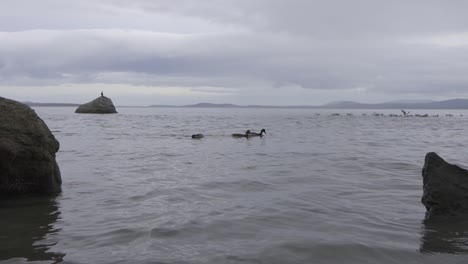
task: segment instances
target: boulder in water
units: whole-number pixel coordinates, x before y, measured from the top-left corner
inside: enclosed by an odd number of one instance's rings
[[[468,171],[457,166],[448,163],[435,153],[431,152],[426,154],[424,167],[422,171],[423,183],[423,191],[422,202],[427,209],[426,218],[437,216],[451,216],[468,215]]]
[[[59,149],[59,143],[46,125],[29,106],[0,96],[0,194],[37,193],[56,193],[60,191],[62,181],[60,171],[55,158],[56,153]]]
[[[76,109],[75,113],[81,113],[100,114],[108,114],[117,113],[116,109],[111,99],[102,95],[94,100],[85,104],[81,105]]]

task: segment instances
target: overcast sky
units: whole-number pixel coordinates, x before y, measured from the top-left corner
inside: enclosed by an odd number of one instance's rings
[[[186,104],[201,102],[274,105],[317,105],[333,101],[352,100],[360,102],[379,102],[404,99],[427,99],[438,100],[468,97],[468,1],[460,0],[229,0],[0,0],[0,96],[23,101],[83,103],[95,98],[102,91],[119,105]]]

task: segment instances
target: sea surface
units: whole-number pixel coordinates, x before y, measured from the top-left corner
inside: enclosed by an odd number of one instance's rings
[[[57,158],[63,177],[62,194],[52,198],[34,197],[0,201],[0,263],[263,263],[267,264],[304,263],[468,263],[468,221],[424,222],[425,208],[421,203],[422,189],[421,171],[426,153],[435,151],[450,163],[468,166],[468,111],[428,110],[414,110],[415,114],[440,114],[426,118],[373,116],[373,112],[399,114],[399,110],[244,109],[160,108],[118,108],[119,114],[111,115],[74,114],[74,107],[36,107],[36,111],[61,143]],[[232,138],[231,133],[242,133],[247,129],[259,131],[266,128],[267,135],[261,138]],[[192,139],[191,134],[205,134],[203,139]]]

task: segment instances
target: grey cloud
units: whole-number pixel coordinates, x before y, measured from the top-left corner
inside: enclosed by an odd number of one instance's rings
[[[119,72],[131,75],[143,74],[150,77],[138,82],[143,85],[164,85],[160,80],[167,81],[166,85],[190,85],[187,80],[195,81],[200,86],[243,87],[257,80],[273,83],[289,83],[312,89],[348,89],[361,86],[397,90],[401,87],[406,87],[410,90],[420,87],[428,87],[436,83],[444,84],[448,75],[450,82],[445,83],[447,87],[458,86],[466,82],[464,71],[467,54],[463,48],[458,51],[408,45],[386,40],[374,42],[371,46],[366,46],[367,41],[350,40],[340,43],[331,43],[313,38],[287,38],[282,35],[245,33],[222,35],[178,35],[136,31],[114,30],[81,30],[77,31],[29,31],[1,34],[0,59],[3,66],[0,70],[0,76],[11,83],[26,81],[31,83],[43,81],[48,84],[54,81],[58,84],[68,82],[93,82],[107,73]],[[134,79],[118,79],[123,83],[136,84]]]
[[[342,39],[366,36],[429,34],[466,31],[468,22],[465,12],[468,8],[468,2],[461,0],[446,1],[440,0],[395,0],[391,1],[379,0],[356,0],[352,1],[332,0],[223,0],[209,1],[187,0],[104,0],[100,1],[84,0],[43,0],[39,1],[19,0],[3,0],[0,4],[0,30],[7,31],[38,29],[70,29],[127,28],[162,31],[170,31],[186,29],[199,30],[228,30],[217,24],[240,26],[245,29],[263,32],[281,32],[287,34],[293,34]]]
[[[158,13],[169,13],[201,17],[218,23],[237,24],[260,31],[281,31],[287,33],[334,37],[353,37],[371,34],[378,35],[427,34],[466,30],[468,17],[464,14],[468,7],[468,2],[459,0],[452,1],[434,0],[415,0],[411,1],[403,0],[386,1],[382,0],[356,0],[352,1],[332,0],[294,0],[290,1],[278,0],[228,0],[206,1],[176,0],[172,1],[156,0],[136,0],[132,2],[132,7]],[[129,2],[124,0],[108,0],[108,3],[123,5]]]
[[[225,93],[266,85],[272,89],[291,86],[321,90],[347,90],[361,88],[378,93],[420,93],[441,94],[447,91],[466,93],[468,82],[466,75],[468,57],[467,46],[441,47],[427,40],[447,35],[468,32],[468,17],[464,13],[468,6],[468,1],[405,1],[401,0],[389,1],[364,0],[350,1],[331,0],[327,1],[233,0],[202,1],[188,0],[148,0],[62,1],[43,0],[45,1],[5,0],[0,5],[0,67],[0,84],[17,85],[46,85],[70,83],[121,83],[133,85],[194,87],[202,91],[218,92],[217,88],[226,88]],[[407,41],[416,39],[423,41]]]

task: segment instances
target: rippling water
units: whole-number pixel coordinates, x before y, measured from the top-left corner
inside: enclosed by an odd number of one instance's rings
[[[353,116],[331,116],[331,110],[290,109],[176,109],[120,108],[118,115],[76,115],[73,108],[35,108],[60,142],[61,148],[57,156],[63,179],[63,192],[56,198],[29,198],[0,201],[0,262],[75,263],[466,263],[468,248],[468,226],[462,221],[423,223],[425,210],[420,201],[422,190],[421,170],[426,152],[435,151],[452,163],[467,164],[467,137],[468,112],[454,111],[455,117],[445,117],[451,111],[437,111],[441,117],[412,118],[361,116],[367,110],[352,110]],[[264,127],[268,134],[264,138],[232,139],[231,134]],[[194,140],[189,135],[203,132],[205,139]],[[394,110],[384,110],[379,112],[399,114]]]

